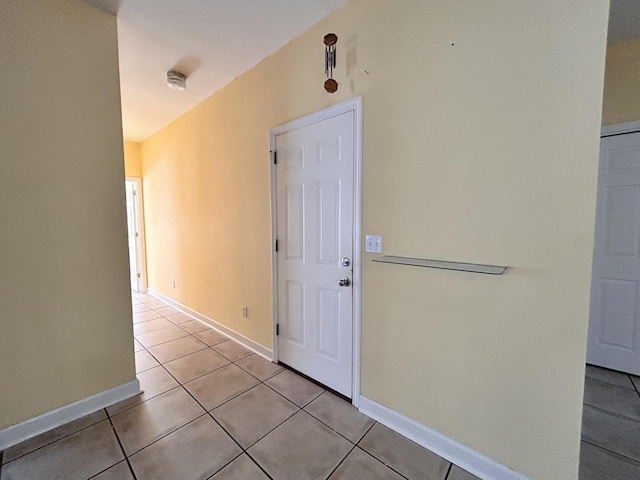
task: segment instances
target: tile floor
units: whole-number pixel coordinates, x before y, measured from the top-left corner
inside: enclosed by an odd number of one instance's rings
[[[381,479],[473,480],[477,478],[360,413],[348,403],[294,373],[266,360],[152,296],[135,294],[133,300],[136,370],[144,393],[60,427],[1,452],[0,480],[63,479],[129,480],[194,479],[232,480],[294,479],[371,480]],[[613,455],[604,449],[599,455]],[[594,418],[594,430],[599,422]]]
[[[640,480],[640,378],[594,366],[587,365],[585,384],[580,469],[580,480]]]

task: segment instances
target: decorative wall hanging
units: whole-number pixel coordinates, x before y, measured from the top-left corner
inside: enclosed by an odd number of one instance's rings
[[[338,88],[338,83],[333,78],[333,70],[336,66],[336,44],[338,40],[337,34],[330,33],[324,36],[325,52],[325,71],[327,79],[324,83],[324,87],[327,92],[332,93],[336,92]]]

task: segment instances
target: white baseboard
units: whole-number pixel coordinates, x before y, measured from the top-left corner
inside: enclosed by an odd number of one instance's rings
[[[12,426],[0,431],[0,451],[47,431],[92,413],[138,394],[141,392],[138,379],[132,381],[72,403]]]
[[[359,409],[361,412],[422,446],[472,474],[484,480],[531,480],[531,478],[515,471],[419,423],[365,397],[360,395]]]
[[[177,310],[201,322],[225,336],[266,359],[270,361],[274,360],[273,350],[266,347],[222,324],[168,297],[150,288],[148,290],[149,294],[160,299]]]

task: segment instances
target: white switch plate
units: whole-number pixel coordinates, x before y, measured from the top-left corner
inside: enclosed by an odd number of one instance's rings
[[[382,237],[373,235],[367,235],[365,245],[365,252],[370,253],[382,253]]]

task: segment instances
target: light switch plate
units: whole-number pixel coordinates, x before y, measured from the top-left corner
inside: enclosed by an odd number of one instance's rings
[[[382,253],[382,237],[374,235],[367,235],[365,243],[365,253]]]

